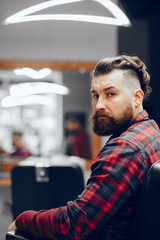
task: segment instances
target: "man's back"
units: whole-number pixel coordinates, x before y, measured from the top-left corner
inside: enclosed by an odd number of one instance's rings
[[[107,186],[108,190],[105,197],[103,196],[106,200],[106,205],[112,202],[112,211],[108,211],[107,218],[110,214],[110,219],[106,220],[106,226],[103,227],[102,230],[97,232],[97,235],[94,235],[95,239],[130,239],[135,215],[136,211],[142,182],[146,173],[151,165],[156,161],[160,159],[160,132],[157,124],[153,121],[148,119],[147,113],[144,111],[136,117],[136,122],[134,118],[133,124],[129,126],[129,128],[121,134],[113,137],[107,142],[95,161],[92,167],[92,177],[98,179],[98,175],[102,174],[105,175],[103,186],[105,183],[106,179],[108,179]],[[107,174],[108,169],[109,170],[108,177]]]

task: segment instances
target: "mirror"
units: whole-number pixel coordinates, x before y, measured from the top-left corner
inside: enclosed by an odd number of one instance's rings
[[[65,62],[45,62],[37,61],[39,62],[23,61],[0,61],[0,80],[1,84],[0,91],[0,101],[9,94],[9,88],[14,85],[26,82],[36,82],[38,81],[24,76],[18,76],[13,73],[15,68],[29,67],[38,70],[46,67],[52,69],[52,74],[44,78],[42,82],[48,82],[66,86],[70,91],[69,95],[53,94],[45,94],[45,97],[50,97],[52,104],[44,104],[23,105],[11,107],[1,107],[0,118],[0,129],[1,127],[0,142],[1,146],[10,152],[12,149],[11,135],[13,130],[18,129],[22,130],[24,133],[24,139],[34,155],[50,157],[55,153],[64,151],[62,144],[64,137],[65,115],[72,112],[83,113],[86,119],[86,130],[91,134],[90,125],[87,120],[91,112],[90,103],[90,71],[92,71],[95,65],[95,62],[83,63],[72,62],[69,63]],[[96,151],[95,147],[93,145],[95,140],[93,140],[92,148]],[[99,147],[96,142],[96,148]]]

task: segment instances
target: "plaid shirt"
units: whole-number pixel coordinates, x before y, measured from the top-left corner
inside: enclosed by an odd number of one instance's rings
[[[130,239],[132,231],[133,221],[137,206],[137,202],[142,183],[145,175],[149,167],[156,161],[160,159],[160,134],[158,126],[154,121],[149,119],[146,111],[143,111],[134,118],[132,122],[128,125],[126,130],[114,136],[107,142],[94,161],[91,168],[92,172],[85,189],[79,197],[74,201],[68,202],[66,206],[49,210],[43,210],[38,212],[34,211],[27,211],[21,214],[16,220],[16,225],[20,230],[29,232],[35,236],[43,238],[58,239],[79,239],[104,240]]]

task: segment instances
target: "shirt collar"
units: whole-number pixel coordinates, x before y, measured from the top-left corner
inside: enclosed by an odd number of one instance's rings
[[[125,129],[123,129],[119,132],[118,132],[114,135],[113,135],[108,139],[110,140],[114,138],[119,136],[124,132],[131,126],[136,123],[143,121],[141,120],[145,121],[149,119],[149,116],[147,112],[145,111],[147,110],[142,110],[144,111],[139,112],[137,115],[132,118],[130,122],[126,125]]]
[[[149,118],[149,116],[147,112],[145,111],[147,110],[144,110],[139,113],[134,117],[133,118],[129,123],[129,127],[130,126],[135,123],[140,122],[143,120],[148,120]]]

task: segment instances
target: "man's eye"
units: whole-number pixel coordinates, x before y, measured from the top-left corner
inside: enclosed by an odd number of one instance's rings
[[[110,98],[111,97],[115,95],[116,94],[112,92],[107,94]]]
[[[93,100],[94,99],[98,99],[98,95],[96,94],[97,95],[92,95]]]

